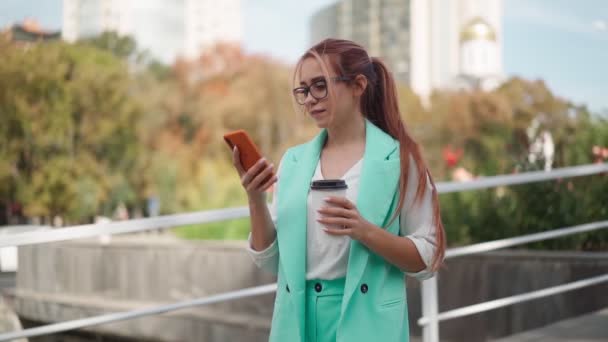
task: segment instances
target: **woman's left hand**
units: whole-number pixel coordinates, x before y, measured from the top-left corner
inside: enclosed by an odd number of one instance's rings
[[[344,228],[331,228],[325,227],[324,231],[331,235],[342,236],[349,236],[354,239],[358,240],[362,240],[368,232],[372,230],[374,226],[360,215],[355,205],[347,199],[342,197],[329,197],[325,199],[326,203],[335,205],[338,207],[333,207],[325,206],[317,211],[324,216],[316,220],[322,224],[340,226]]]

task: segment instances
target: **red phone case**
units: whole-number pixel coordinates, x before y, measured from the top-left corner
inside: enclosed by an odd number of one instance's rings
[[[254,165],[262,156],[260,152],[257,147],[247,133],[243,130],[238,130],[224,134],[224,139],[232,150],[235,145],[239,151],[240,159],[241,163],[246,171]]]

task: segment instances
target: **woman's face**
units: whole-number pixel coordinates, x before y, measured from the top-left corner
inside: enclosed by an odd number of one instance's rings
[[[319,128],[326,128],[338,125],[353,116],[358,104],[355,100],[352,90],[343,79],[335,79],[342,76],[331,69],[330,64],[326,62],[329,74],[329,79],[326,79],[321,66],[315,58],[310,57],[303,60],[301,64],[300,75],[300,83],[294,91],[294,95],[296,99],[305,109]],[[332,101],[330,96],[328,87],[332,87],[335,96]]]

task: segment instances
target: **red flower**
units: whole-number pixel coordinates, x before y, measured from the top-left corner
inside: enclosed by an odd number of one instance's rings
[[[449,167],[454,167],[459,162],[463,155],[463,149],[459,148],[455,150],[450,146],[446,146],[443,150],[443,158],[446,163]]]

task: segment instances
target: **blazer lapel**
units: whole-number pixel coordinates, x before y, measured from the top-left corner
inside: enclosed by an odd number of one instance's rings
[[[298,316],[300,332],[303,340],[305,332],[305,289],[307,234],[307,202],[310,183],[319,160],[320,152],[325,141],[327,133],[323,130],[310,142],[295,148],[283,162],[281,168],[280,183],[278,187],[278,209],[277,236],[279,247],[280,258],[287,283],[291,290],[291,297]]]
[[[398,150],[399,146],[397,141],[366,119],[366,144],[357,201],[357,207],[361,216],[376,226],[382,227],[390,220],[389,210],[398,188],[400,173],[400,162]],[[351,244],[348,267],[344,292],[344,297],[341,310],[343,315],[353,294],[358,287],[362,275],[367,264],[370,251],[360,242],[353,240]],[[397,153],[397,157],[388,159],[393,153]]]

